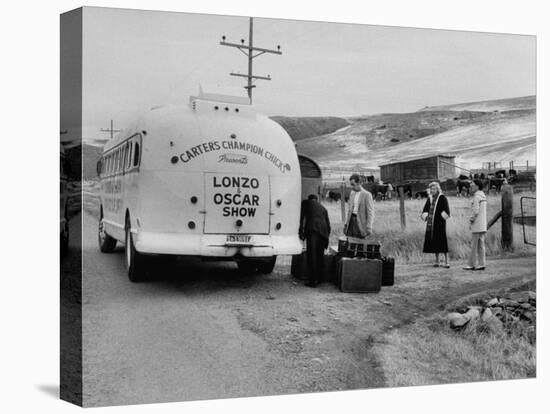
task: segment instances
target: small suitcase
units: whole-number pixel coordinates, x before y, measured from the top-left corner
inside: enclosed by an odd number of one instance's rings
[[[320,283],[337,283],[337,270],[336,266],[337,262],[337,256],[332,254],[325,254],[324,256],[323,273],[319,280]]]
[[[291,275],[298,279],[303,280],[307,280],[309,276],[308,273],[306,250],[303,250],[302,254],[298,255],[293,255],[291,263]]]
[[[380,251],[380,245],[378,244],[367,244],[366,249],[366,257],[372,259],[382,259],[382,257]]]
[[[356,293],[379,292],[381,287],[382,275],[382,261],[377,259],[371,259],[349,258],[344,257],[339,261],[338,272],[340,288],[342,292]]]
[[[309,267],[307,261],[307,252],[305,249],[301,254],[292,256],[291,267],[291,275],[300,280],[309,280]],[[323,258],[324,261],[323,266],[323,272],[317,279],[319,283],[329,282],[332,283],[337,283],[336,255],[332,254],[326,254]]]
[[[382,286],[393,286],[394,284],[395,261],[395,259],[391,257],[384,257],[383,259],[382,278]]]

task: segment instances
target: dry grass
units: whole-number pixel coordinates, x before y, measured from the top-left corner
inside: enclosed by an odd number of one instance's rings
[[[405,232],[401,230],[399,214],[399,200],[375,202],[375,220],[374,225],[375,239],[381,244],[383,254],[393,256],[400,263],[416,263],[433,261],[433,254],[422,254],[426,224],[419,218],[426,200],[407,200],[405,204],[407,225]],[[451,260],[465,260],[469,256],[471,236],[468,225],[471,199],[465,198],[449,197],[451,216],[447,223],[447,234]],[[331,245],[337,244],[338,237],[344,234],[339,202],[323,202],[328,210],[332,226]],[[486,238],[487,256],[493,256],[502,255],[500,244],[500,220],[489,231]],[[514,250],[517,255],[535,254],[535,247],[524,244],[521,226],[514,224]],[[500,196],[491,194],[488,198],[488,219],[492,218],[500,209]],[[514,197],[515,203],[514,214],[519,214],[520,210],[519,206],[520,194]],[[534,196],[534,193],[525,193],[525,195]]]
[[[377,349],[377,355],[384,370],[388,387],[494,380],[527,378],[536,376],[536,347],[528,342],[525,338],[503,332],[495,334],[486,332],[481,322],[470,323],[464,330],[457,332],[450,329],[448,322],[441,316],[419,320],[405,328],[386,335],[383,345]]]

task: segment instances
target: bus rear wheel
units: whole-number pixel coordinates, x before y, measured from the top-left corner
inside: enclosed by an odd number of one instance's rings
[[[104,225],[102,213],[98,225],[98,242],[100,251],[104,253],[109,253],[113,252],[116,246],[117,240],[112,237],[106,233]]]
[[[125,258],[126,268],[128,275],[129,280],[134,283],[139,282],[145,280],[145,266],[144,259],[143,255],[136,251],[133,241],[133,237],[131,232],[131,228],[129,219],[127,219],[125,230]]]

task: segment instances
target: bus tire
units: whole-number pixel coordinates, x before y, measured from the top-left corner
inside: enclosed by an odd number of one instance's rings
[[[105,231],[104,227],[103,218],[102,212],[100,218],[98,225],[98,240],[99,248],[102,253],[109,253],[113,252],[116,246],[117,240],[112,237]]]
[[[272,273],[276,263],[276,256],[271,257],[271,258],[263,260],[259,260],[257,265],[258,273],[263,274],[268,274]]]
[[[236,262],[238,267],[239,273],[246,275],[248,275],[256,273],[256,269],[257,269],[255,261],[254,261],[250,259],[243,259]]]
[[[125,233],[125,262],[129,280],[134,283],[140,282],[145,280],[145,266],[144,259],[143,255],[136,251],[133,241],[133,237],[131,231],[130,221],[129,218],[126,220]]]

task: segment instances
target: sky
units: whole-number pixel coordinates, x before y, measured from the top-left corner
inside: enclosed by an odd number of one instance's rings
[[[524,96],[536,94],[536,41],[534,36],[453,31],[257,18],[254,22],[254,46],[272,49],[281,46],[282,55],[264,54],[254,59],[254,75],[271,75],[271,81],[258,81],[253,93],[254,106],[267,115],[308,116],[351,116],[389,112],[411,112],[427,106]],[[113,118],[115,128],[122,128],[155,105],[188,102],[190,95],[197,95],[199,84],[238,87],[244,94],[244,79],[229,76],[230,72],[247,72],[247,58],[237,49],[218,45],[223,34],[229,42],[248,41],[248,17],[242,17],[100,8],[84,9],[83,30],[83,139],[107,138],[108,134],[100,132]]]

